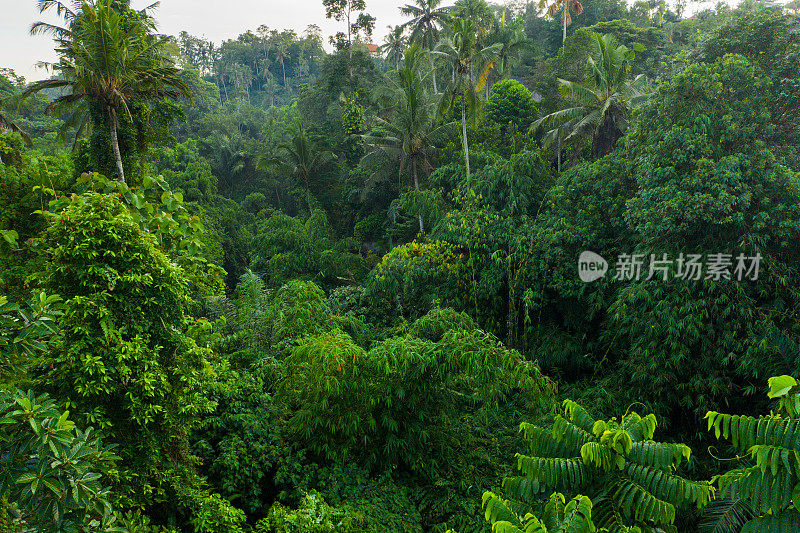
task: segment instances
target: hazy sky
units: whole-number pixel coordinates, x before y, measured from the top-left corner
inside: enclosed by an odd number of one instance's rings
[[[322,28],[325,38],[343,28],[343,24],[325,18],[325,12],[321,0],[162,0],[160,6],[154,13],[162,33],[177,35],[181,30],[219,42],[229,38],[234,38],[248,29],[255,29],[262,24],[278,29],[288,28],[302,33],[309,24],[317,24]],[[38,13],[35,0],[0,0],[0,68],[11,68],[31,81],[48,76],[46,72],[34,66],[41,60],[54,61],[52,39],[46,36],[29,36],[29,28],[33,22],[44,19],[50,22],[59,22],[53,15],[44,17]],[[366,0],[367,11],[377,18],[375,41],[380,41],[388,24],[398,24],[402,19],[398,7],[409,2],[398,0]],[[133,8],[141,8],[151,4],[154,0],[132,0]]]

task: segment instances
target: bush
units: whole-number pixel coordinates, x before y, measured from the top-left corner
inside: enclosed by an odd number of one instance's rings
[[[518,130],[523,131],[527,130],[538,115],[539,111],[535,103],[531,92],[517,80],[507,79],[496,83],[492,86],[486,108],[487,119],[503,127],[513,124]]]

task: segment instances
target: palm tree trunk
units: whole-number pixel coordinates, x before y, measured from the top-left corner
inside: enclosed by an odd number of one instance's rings
[[[436,71],[433,61],[432,57],[430,60],[431,64],[432,72],[432,80],[433,82],[434,94],[438,94]]]
[[[417,168],[417,163],[416,159],[412,159],[412,171],[414,186],[416,191],[419,191],[418,173]],[[420,230],[420,234],[424,237],[425,236],[425,232],[423,220],[421,213],[418,213],[418,217]]]
[[[462,94],[461,109],[463,145],[465,155],[466,173],[467,181],[469,185],[470,173],[470,165],[467,132],[466,119],[466,115],[465,96],[466,95]]]
[[[284,89],[286,86],[286,75],[284,59],[285,58],[281,57],[282,71],[283,75]]]
[[[567,35],[567,16],[569,7],[565,0],[564,0],[563,25],[563,31],[562,44],[565,43]]]
[[[120,180],[125,183],[125,178],[124,169],[122,161],[118,138],[118,121],[115,109],[112,107],[108,108],[109,118],[110,136],[116,164]]]
[[[558,138],[557,151],[557,170],[560,174],[561,168],[561,154],[562,150],[561,143],[561,135],[560,130],[557,134]]]

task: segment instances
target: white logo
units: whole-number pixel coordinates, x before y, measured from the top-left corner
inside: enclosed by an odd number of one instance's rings
[[[583,251],[580,255],[578,261],[578,273],[581,280],[587,283],[592,282],[603,277],[608,270],[608,263],[603,257],[591,251]]]

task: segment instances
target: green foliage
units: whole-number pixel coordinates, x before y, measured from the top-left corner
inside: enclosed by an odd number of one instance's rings
[[[390,338],[366,352],[339,330],[303,339],[286,360],[286,368],[279,390],[279,396],[297,409],[289,422],[291,428],[315,452],[334,458],[354,457],[369,466],[404,468],[418,473],[440,469],[458,456],[453,444],[468,439],[466,426],[458,423],[460,412],[485,413],[500,404],[518,399],[523,410],[529,412],[547,410],[554,386],[541,375],[536,364],[525,360],[516,352],[507,349],[489,335],[479,330],[463,330],[449,329],[438,343],[408,336]]]
[[[61,297],[54,295],[48,296],[43,290],[33,294],[25,306],[9,302],[6,296],[0,296],[0,385],[18,385],[27,379],[27,372],[39,359],[40,352],[47,350],[47,343],[58,330],[57,319],[63,314],[62,310]]]
[[[529,90],[516,80],[507,79],[499,82],[492,86],[486,106],[486,114],[488,119],[504,127],[512,124],[520,130],[526,130],[536,118],[538,114],[538,109]]]
[[[450,308],[442,308],[437,306],[432,309],[426,314],[415,321],[408,330],[408,334],[418,338],[435,342],[441,341],[445,334],[449,331],[472,331],[478,329],[474,321],[470,316],[463,312],[459,313]]]
[[[302,453],[296,451],[286,436],[283,407],[275,402],[267,391],[268,382],[256,372],[238,371],[229,369],[214,390],[216,405],[215,411],[204,419],[196,434],[197,441],[194,447],[210,483],[228,499],[235,502],[252,516],[265,515],[273,496],[283,490],[295,489],[303,477]]]
[[[657,425],[654,414],[643,417],[630,410],[620,419],[594,420],[581,405],[565,399],[563,415],[558,415],[550,429],[524,423],[520,427],[529,448],[529,452],[517,454],[517,465],[524,477],[505,478],[503,488],[518,500],[529,501],[545,489],[587,494],[594,504],[593,519],[598,526],[614,531],[625,531],[627,527],[637,526],[647,529],[653,527],[670,528],[675,520],[676,508],[695,504],[699,509],[713,499],[714,489],[708,483],[691,481],[682,476],[678,469],[690,456],[690,448],[684,444],[656,442],[652,439]]]
[[[297,510],[291,510],[280,504],[276,504],[271,508],[267,517],[256,525],[255,532],[298,533],[329,533],[340,532],[345,533],[367,531],[364,527],[364,518],[359,514],[352,511],[342,510],[329,506],[318,492],[313,491],[303,497]]]
[[[346,133],[353,135],[361,133],[365,119],[364,108],[360,103],[360,97],[358,92],[354,92],[345,98],[345,103],[343,107],[343,111],[342,122]]]
[[[410,318],[417,318],[425,314],[433,305],[435,301],[443,301],[454,307],[464,307],[457,305],[463,294],[461,267],[459,263],[460,256],[455,247],[446,242],[436,241],[428,243],[414,241],[395,248],[385,255],[374,271],[367,286],[366,297],[376,303],[388,300]]]
[[[202,336],[211,327],[207,321],[196,321],[185,315],[189,302],[182,270],[156,247],[156,236],[145,232],[130,212],[115,196],[90,193],[72,198],[66,208],[53,218],[44,238],[48,249],[48,266],[42,278],[44,285],[65,298],[60,341],[40,367],[39,382],[59,400],[68,403],[80,423],[98,426],[118,448],[121,459],[117,493],[127,501],[141,504],[166,503],[174,488],[188,482],[182,469],[195,463],[187,448],[187,436],[199,421],[199,416],[214,406],[205,396],[205,387],[214,374],[208,362],[212,355]]]
[[[768,397],[778,400],[777,411],[767,416],[756,417],[739,415],[731,415],[710,411],[706,415],[709,431],[713,430],[715,437],[729,440],[739,459],[739,454],[751,456],[749,463],[714,477],[713,481],[719,486],[720,495],[742,503],[743,509],[735,523],[744,532],[767,531],[775,532],[792,531],[800,527],[800,513],[797,508],[800,482],[797,465],[800,465],[800,451],[798,447],[798,433],[800,429],[800,396],[797,379],[787,375],[770,378]],[[716,523],[723,523],[723,519],[717,519]]]
[[[530,512],[521,517],[515,509],[514,503],[503,499],[491,492],[486,491],[483,496],[483,506],[485,510],[485,518],[492,526],[492,531],[499,533],[548,533],[552,532],[589,533],[597,531],[591,516],[593,505],[591,499],[585,496],[577,495],[568,502],[561,493],[553,493],[544,508],[544,512],[541,519]],[[639,533],[639,528],[632,528],[625,530],[633,533]]]
[[[46,395],[36,396],[32,391],[2,390],[0,394],[0,441],[3,451],[0,455],[0,492],[11,504],[9,508],[0,498],[0,526],[10,518],[16,526],[12,531],[58,532],[121,531],[113,526],[117,519],[110,502],[114,498],[101,478],[112,474],[117,457],[107,447],[103,447],[92,427],[82,431],[68,418],[69,414],[58,409],[54,401]]]
[[[293,279],[300,279],[319,283],[327,288],[360,279],[364,273],[363,259],[350,251],[354,244],[347,239],[341,240],[334,239],[326,214],[320,210],[315,210],[310,218],[304,222],[281,213],[275,213],[260,225],[252,246],[253,250],[252,269],[263,277],[269,287],[278,287]]]
[[[24,297],[29,292],[25,286],[25,278],[42,265],[41,257],[37,256],[35,239],[46,226],[45,219],[32,214],[47,205],[48,197],[38,187],[47,187],[63,192],[71,189],[74,183],[70,161],[64,154],[43,155],[35,150],[24,153],[24,164],[19,168],[0,164],[0,231],[8,237],[10,231],[16,233],[16,243],[12,244],[4,239],[0,241],[0,291],[15,299]]]

